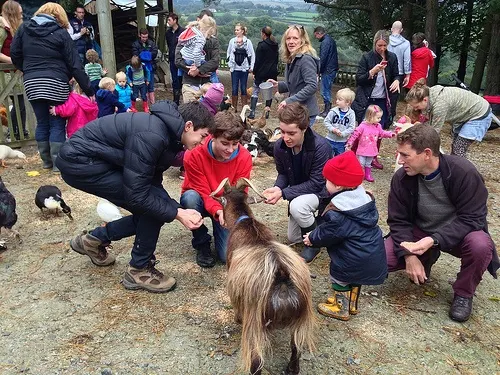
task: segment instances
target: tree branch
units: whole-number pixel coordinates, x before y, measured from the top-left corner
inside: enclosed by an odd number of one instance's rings
[[[360,10],[368,12],[372,11],[371,10],[369,6],[365,4],[351,5],[341,5],[335,4],[330,1],[324,0],[303,0],[306,2],[304,3],[309,3],[319,5],[328,8],[340,10]]]

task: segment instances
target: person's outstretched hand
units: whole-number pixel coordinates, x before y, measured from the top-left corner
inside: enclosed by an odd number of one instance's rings
[[[176,219],[188,229],[193,230],[199,228],[203,222],[203,218],[199,212],[193,209],[185,209],[179,208],[177,214]]]
[[[276,186],[275,187],[269,188],[265,190],[264,189],[263,195],[268,198],[265,201],[265,203],[274,205],[275,204],[282,198],[282,192],[280,188]]]

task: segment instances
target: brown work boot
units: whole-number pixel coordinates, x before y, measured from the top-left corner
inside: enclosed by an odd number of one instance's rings
[[[155,268],[156,261],[151,261],[148,266],[142,269],[135,268],[129,265],[123,277],[122,283],[125,288],[131,290],[135,290],[144,289],[151,292],[158,293],[164,293],[173,289],[176,285],[176,281],[174,278],[165,276],[164,274]]]
[[[82,233],[74,238],[70,241],[70,245],[71,249],[78,253],[83,255],[87,255],[91,259],[92,263],[98,266],[107,266],[112,265],[115,261],[115,256],[111,254],[107,251],[107,248],[111,248],[110,244],[105,244],[97,238],[87,233]]]

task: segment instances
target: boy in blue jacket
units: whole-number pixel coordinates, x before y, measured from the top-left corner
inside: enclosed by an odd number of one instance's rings
[[[383,238],[381,230],[378,225],[378,214],[373,197],[367,193],[361,184],[364,177],[363,170],[353,151],[348,151],[329,160],[323,168],[323,174],[326,180],[326,188],[332,196],[331,201],[322,214],[323,223],[314,230],[304,236],[304,244],[308,246],[327,247],[330,258],[330,277],[335,295],[327,299],[327,303],[320,303],[317,308],[320,314],[344,321],[349,320],[350,316],[358,313],[358,302],[361,285],[375,285],[383,283],[387,275],[387,264]]]
[[[99,85],[99,89],[96,94],[96,100],[98,107],[98,118],[115,113],[115,110],[117,113],[126,112],[127,110],[122,102],[120,102],[117,95],[115,95],[115,89],[116,85],[114,79],[107,77],[100,79]]]

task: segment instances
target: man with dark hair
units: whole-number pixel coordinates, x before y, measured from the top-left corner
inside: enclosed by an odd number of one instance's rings
[[[186,103],[191,101],[198,100],[198,96],[202,85],[210,81],[210,74],[216,71],[219,65],[220,59],[220,48],[219,41],[216,36],[211,36],[206,39],[206,42],[204,47],[205,57],[205,63],[197,67],[193,65],[190,66],[186,65],[185,61],[181,54],[182,45],[177,45],[175,53],[175,63],[178,69],[183,70],[182,83],[182,90],[183,102]],[[197,19],[198,21],[204,17],[213,17],[213,13],[206,9],[201,11],[201,12]]]
[[[441,250],[461,259],[461,268],[453,285],[454,297],[449,314],[452,320],[462,322],[468,320],[472,311],[472,302],[476,289],[486,269],[496,278],[496,272],[500,264],[496,250],[487,228],[487,203],[488,193],[482,177],[473,164],[463,157],[439,154],[440,141],[439,134],[429,125],[416,125],[397,136],[397,149],[400,155],[399,164],[404,166],[395,173],[392,179],[388,203],[388,223],[390,230],[390,236],[385,242],[386,252],[389,271],[405,269],[411,281],[417,284],[424,284],[429,276],[432,265],[438,260]]]
[[[281,139],[276,142],[274,148],[274,155],[278,176],[273,187],[266,189],[263,193],[267,198],[266,203],[275,205],[280,199],[289,200],[288,240],[292,243],[302,243],[303,236],[316,228],[315,212],[319,209],[320,199],[329,197],[322,172],[325,164],[332,156],[332,148],[325,138],[314,132],[309,126],[309,113],[306,107],[295,102],[286,105],[278,114],[281,132]],[[305,245],[301,255],[308,264],[313,261],[320,252],[320,248]]]
[[[223,206],[219,201],[210,196],[211,192],[215,191],[223,179],[228,177],[231,184],[235,184],[238,179],[244,177],[249,179],[252,166],[251,154],[240,143],[245,127],[240,117],[229,111],[216,113],[214,118],[215,124],[211,135],[203,145],[191,151],[187,151],[184,157],[185,177],[182,187],[182,195],[180,201],[182,207],[194,209],[204,217],[210,217],[212,221],[216,252],[221,262],[226,263],[226,251],[228,235],[228,230],[224,228]],[[193,231],[192,247],[197,251],[196,260],[197,264],[202,267],[212,267],[216,264],[209,245],[211,239],[206,226],[203,225]]]
[[[178,24],[178,15],[174,13],[170,13],[167,19],[167,23],[169,27],[166,32],[166,42],[168,47],[170,72],[171,72],[174,102],[179,105],[182,83],[182,77],[178,76],[178,70],[175,64],[175,51],[178,41],[179,36],[185,29]]]
[[[75,45],[77,49],[78,53],[83,65],[86,63],[85,55],[87,51],[93,47],[94,31],[92,26],[89,22],[84,19],[85,15],[85,10],[84,6],[80,4],[76,6],[75,12],[75,16],[69,21],[71,29],[70,34],[71,38],[75,41]]]
[[[147,88],[148,94],[148,100],[151,104],[155,104],[154,82],[155,70],[155,64],[154,62],[158,54],[158,48],[154,41],[149,38],[149,34],[147,29],[141,28],[139,31],[139,39],[133,42],[132,47],[132,52],[133,56],[137,56],[140,58],[141,62],[145,64],[146,68],[150,73],[150,78],[149,83]]]
[[[151,107],[151,113],[124,113],[106,116],[91,122],[72,135],[61,148],[56,163],[65,182],[78,189],[105,199],[131,212],[133,214],[94,229],[90,232],[79,235],[70,242],[71,250],[89,257],[96,266],[109,266],[115,262],[115,257],[106,250],[112,242],[135,235],[135,239],[131,254],[132,258],[121,282],[126,289],[143,289],[153,292],[166,292],[174,288],[176,282],[174,278],[166,276],[155,268],[155,251],[161,227],[175,219],[191,230],[198,228],[202,223],[202,216],[196,211],[182,208],[162,187],[163,173],[174,161],[176,154],[184,148],[191,149],[202,143],[213,126],[213,116],[199,103],[194,102],[178,107],[170,102],[159,102]]]
[[[321,95],[324,101],[324,110],[320,114],[320,116],[325,118],[330,110],[332,105],[331,100],[331,86],[335,80],[338,69],[338,57],[337,48],[335,40],[328,35],[323,27],[319,26],[314,29],[314,36],[321,42],[320,47],[320,65],[321,87]]]

